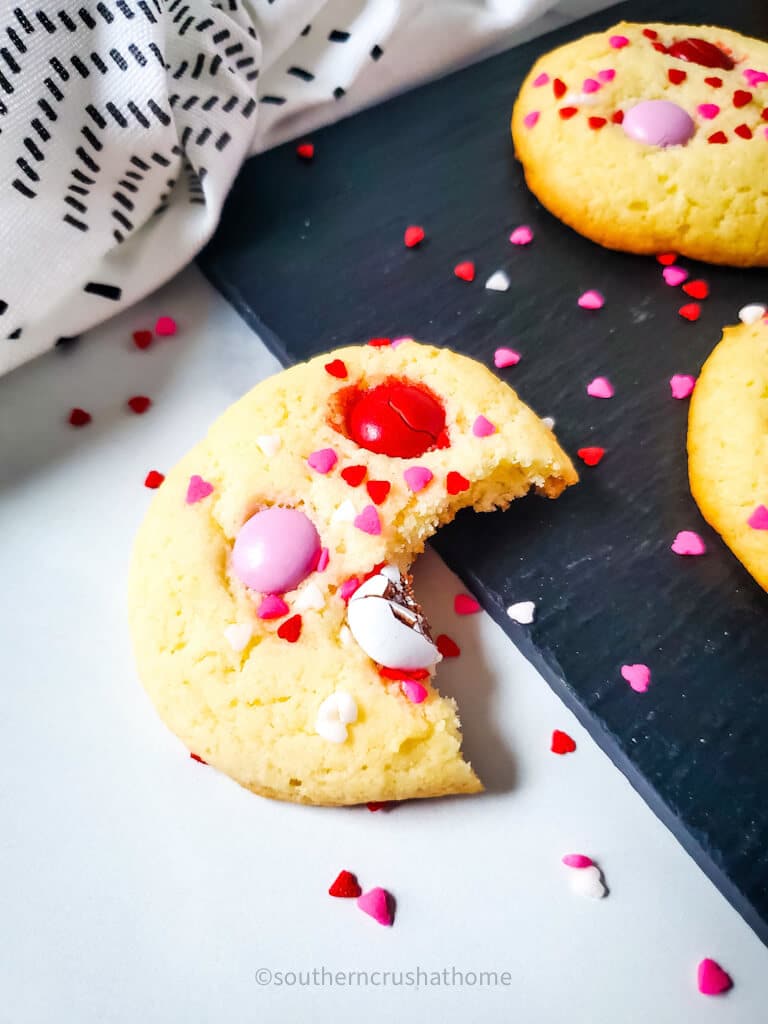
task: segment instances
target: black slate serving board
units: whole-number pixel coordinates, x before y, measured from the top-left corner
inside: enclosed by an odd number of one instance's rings
[[[609,450],[600,466],[582,469],[582,483],[556,502],[530,499],[482,519],[467,511],[438,535],[434,546],[526,654],[665,823],[764,941],[768,942],[768,598],[702,520],[687,488],[685,449],[687,402],[671,400],[668,380],[673,373],[696,373],[726,324],[735,321],[742,304],[768,299],[768,273],[682,263],[712,286],[699,323],[684,322],[676,312],[687,296],[665,285],[655,260],[605,251],[559,224],[530,195],[512,153],[508,123],[512,101],[532,61],[554,45],[621,20],[712,21],[768,39],[768,7],[753,0],[651,0],[618,6],[315,133],[316,158],[310,166],[297,160],[292,143],[247,162],[232,190],[218,232],[199,260],[204,271],[286,364],[328,349],[378,336],[407,335],[460,350],[491,365],[495,347],[509,344],[524,355],[518,367],[500,372],[541,415],[555,415],[559,438],[569,450],[600,444]],[[710,547],[706,557],[681,559],[669,547],[682,528],[700,531]],[[637,695],[619,676],[625,662],[648,662],[654,674],[649,692]],[[531,628],[517,626],[504,614],[508,603],[535,599],[538,618]],[[586,397],[585,383],[604,373],[615,383],[616,397],[608,402]],[[605,292],[607,305],[595,314],[578,309],[575,299],[589,287]],[[509,230],[522,222],[533,226],[536,241],[525,250],[508,244]],[[424,224],[429,238],[418,250],[405,250],[402,231],[409,223]],[[482,283],[498,268],[506,268],[513,284],[507,293],[487,292]],[[456,280],[451,269],[462,259],[474,259],[478,273],[473,285]]]

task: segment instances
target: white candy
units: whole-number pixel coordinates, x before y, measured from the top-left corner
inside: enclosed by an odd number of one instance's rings
[[[416,669],[429,668],[441,660],[441,655],[435,646],[419,628],[419,616],[406,606],[383,596],[391,579],[382,572],[372,577],[360,586],[350,598],[347,611],[347,620],[352,634],[363,651],[375,662],[388,668]]]
[[[358,712],[357,705],[353,697],[345,691],[337,690],[323,701],[318,709],[315,724],[315,730],[322,738],[337,744],[345,742],[348,734],[347,726],[357,720]]]
[[[299,593],[293,603],[293,609],[297,612],[312,610],[321,610],[325,605],[325,598],[319,586],[310,580]]]
[[[534,602],[530,601],[522,601],[510,605],[507,609],[507,614],[512,620],[522,624],[530,624],[534,621],[536,607]]]
[[[282,443],[280,438],[276,435],[259,435],[256,440],[259,447],[266,456],[272,458],[280,448]]]
[[[739,311],[739,319],[744,323],[750,325],[755,323],[768,312],[765,305],[758,304],[748,304]]]
[[[228,626],[224,629],[224,636],[234,651],[240,652],[248,645],[253,633],[253,626],[249,623],[236,623]]]
[[[595,864],[588,867],[569,869],[569,880],[572,891],[586,898],[601,899],[605,897],[607,893],[606,887],[603,883],[600,870]]]
[[[504,292],[508,290],[510,286],[510,277],[502,270],[498,270],[489,277],[485,284],[486,289],[495,291]]]
[[[552,430],[555,425],[555,419],[550,416],[542,417],[542,422],[548,429]]]
[[[346,499],[335,510],[331,517],[331,522],[335,523],[344,522],[351,522],[356,518],[357,512],[351,500]]]

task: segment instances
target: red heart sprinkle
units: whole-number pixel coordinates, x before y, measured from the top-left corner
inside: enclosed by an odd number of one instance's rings
[[[565,93],[567,88],[564,82],[558,78],[553,79],[553,91],[556,99],[561,98]]]
[[[668,79],[673,84],[680,84],[687,78],[687,74],[685,71],[675,68],[670,68],[668,71]]]
[[[656,256],[656,259],[658,263],[664,266],[669,266],[675,263],[677,259],[677,254],[670,252],[668,253],[661,253]]]
[[[145,396],[134,396],[128,399],[127,404],[133,412],[140,415],[147,411],[151,404],[151,400]]]
[[[299,639],[302,628],[302,616],[297,614],[283,622],[277,631],[278,636],[290,643],[294,643]]]
[[[654,40],[658,38],[658,33],[654,30],[646,28],[647,29],[643,29],[642,33],[645,37],[649,39]]]
[[[619,110],[614,112],[611,118],[612,123],[618,124],[622,124],[624,119],[624,111]]]
[[[313,143],[301,143],[296,148],[296,153],[298,157],[309,162],[313,159],[315,150]]]
[[[714,76],[710,77],[705,77],[704,82],[714,88],[720,88],[723,84],[723,80],[719,77]]]
[[[709,295],[710,291],[707,282],[701,279],[696,279],[685,283],[682,288],[685,293],[695,299],[706,299]]]
[[[736,135],[748,140],[752,138],[753,136],[751,129],[745,124],[741,124],[734,129]]]
[[[736,90],[733,95],[733,103],[736,108],[740,108],[746,106],[753,98],[752,93],[744,90]]]
[[[347,870],[342,870],[329,888],[328,891],[331,896],[343,898],[355,898],[361,895],[362,890],[358,883],[355,875]]]
[[[447,474],[446,483],[446,489],[450,495],[455,495],[470,488],[470,481],[466,479],[463,475],[455,471],[451,471]]]
[[[199,763],[206,766],[209,764],[205,760],[195,753],[191,751],[190,758]]]
[[[92,418],[91,414],[81,408],[76,407],[71,409],[68,418],[68,422],[75,427],[81,427],[91,422]]]
[[[380,675],[384,678],[396,681],[401,681],[406,678],[418,681],[429,677],[429,671],[426,669],[409,669],[389,668],[382,666],[378,669]]]
[[[457,615],[466,615],[475,614],[481,611],[481,607],[478,601],[469,595],[465,594],[457,594],[454,599],[454,610]]]
[[[559,115],[563,120],[567,120],[575,116],[578,112],[578,107],[564,107],[559,109]]]
[[[578,457],[588,466],[592,467],[597,465],[602,459],[605,453],[605,448],[595,446],[580,448],[577,452]]]
[[[662,43],[658,42],[653,42],[653,48],[658,52],[667,53],[667,49]]]
[[[389,802],[368,802],[366,806],[370,812],[375,812],[388,807],[389,806]]]
[[[768,107],[762,111],[761,116],[762,119],[768,121]]]
[[[454,273],[456,277],[467,282],[473,281],[475,276],[475,264],[471,261],[464,261],[455,266]]]
[[[412,248],[420,244],[425,238],[425,230],[420,226],[411,225],[407,227],[404,233],[404,243],[407,248]]]
[[[457,643],[445,634],[440,634],[435,641],[438,650],[444,658],[451,658],[460,656],[461,650]]]
[[[336,378],[341,379],[346,379],[348,375],[347,369],[345,363],[340,359],[335,359],[324,366],[327,373]]]
[[[689,321],[693,322],[699,319],[701,311],[701,308],[699,304],[694,302],[682,306],[679,310],[680,316]]]
[[[140,349],[146,349],[151,343],[153,339],[152,331],[147,330],[136,330],[132,335],[135,346]]]
[[[570,753],[576,750],[576,744],[570,735],[560,730],[555,729],[552,734],[551,745],[551,751],[561,755]]]
[[[385,347],[391,345],[391,339],[382,337],[383,338],[373,338],[368,341],[367,344],[372,347]]]
[[[712,135],[708,137],[707,141],[712,144],[724,144],[728,142],[726,134],[722,131],[717,131]]]
[[[362,483],[367,473],[367,467],[363,465],[353,465],[342,470],[340,475],[349,486],[356,487]]]
[[[155,470],[150,470],[147,475],[144,482],[145,487],[152,489],[157,489],[163,482],[165,478],[165,475]]]
[[[604,126],[607,122],[605,118],[593,116],[588,118],[588,123],[590,128],[594,130],[598,130]]]
[[[381,505],[386,499],[389,493],[391,486],[390,482],[385,481],[371,480],[366,485],[366,489],[372,501],[377,505]]]

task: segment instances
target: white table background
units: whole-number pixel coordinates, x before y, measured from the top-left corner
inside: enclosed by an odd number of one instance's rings
[[[211,419],[277,365],[264,347],[192,267],[154,297],[86,337],[71,352],[55,352],[0,380],[0,529],[2,668],[0,820],[0,1022],[11,1024],[140,1024],[242,1021],[506,1021],[524,1024],[757,1023],[766,1019],[768,953],[496,625],[485,614],[461,619],[451,611],[458,582],[433,553],[420,562],[416,585],[435,627],[457,637],[463,656],[440,667],[439,685],[461,703],[466,751],[490,787],[483,797],[404,804],[389,812],[294,807],[257,798],[207,767],[196,764],[160,723],[137,681],[126,626],[126,571],[133,534],[152,496],[142,484],[148,469],[166,470],[205,430]],[[418,989],[258,986],[256,970],[413,970],[510,971],[511,986]],[[397,897],[397,922],[388,930],[325,891],[342,867],[356,871],[364,887],[382,884]],[[612,892],[597,903],[571,894],[560,855],[578,851],[599,859]],[[694,969],[702,956],[717,958],[736,980],[732,993],[716,999],[697,994]],[[180,333],[144,351],[135,350],[130,334],[166,312],[179,319]],[[566,729],[578,742],[577,753],[561,758],[548,751],[552,728]],[[93,413],[93,423],[76,431],[66,424],[67,411],[78,404]],[[144,417],[125,412],[125,399],[145,393],[156,403]]]

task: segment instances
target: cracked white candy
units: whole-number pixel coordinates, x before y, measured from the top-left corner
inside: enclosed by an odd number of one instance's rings
[[[358,711],[356,701],[347,691],[337,690],[323,701],[318,709],[315,724],[315,731],[323,738],[330,742],[339,744],[346,741],[348,734],[347,726],[357,720]]]

